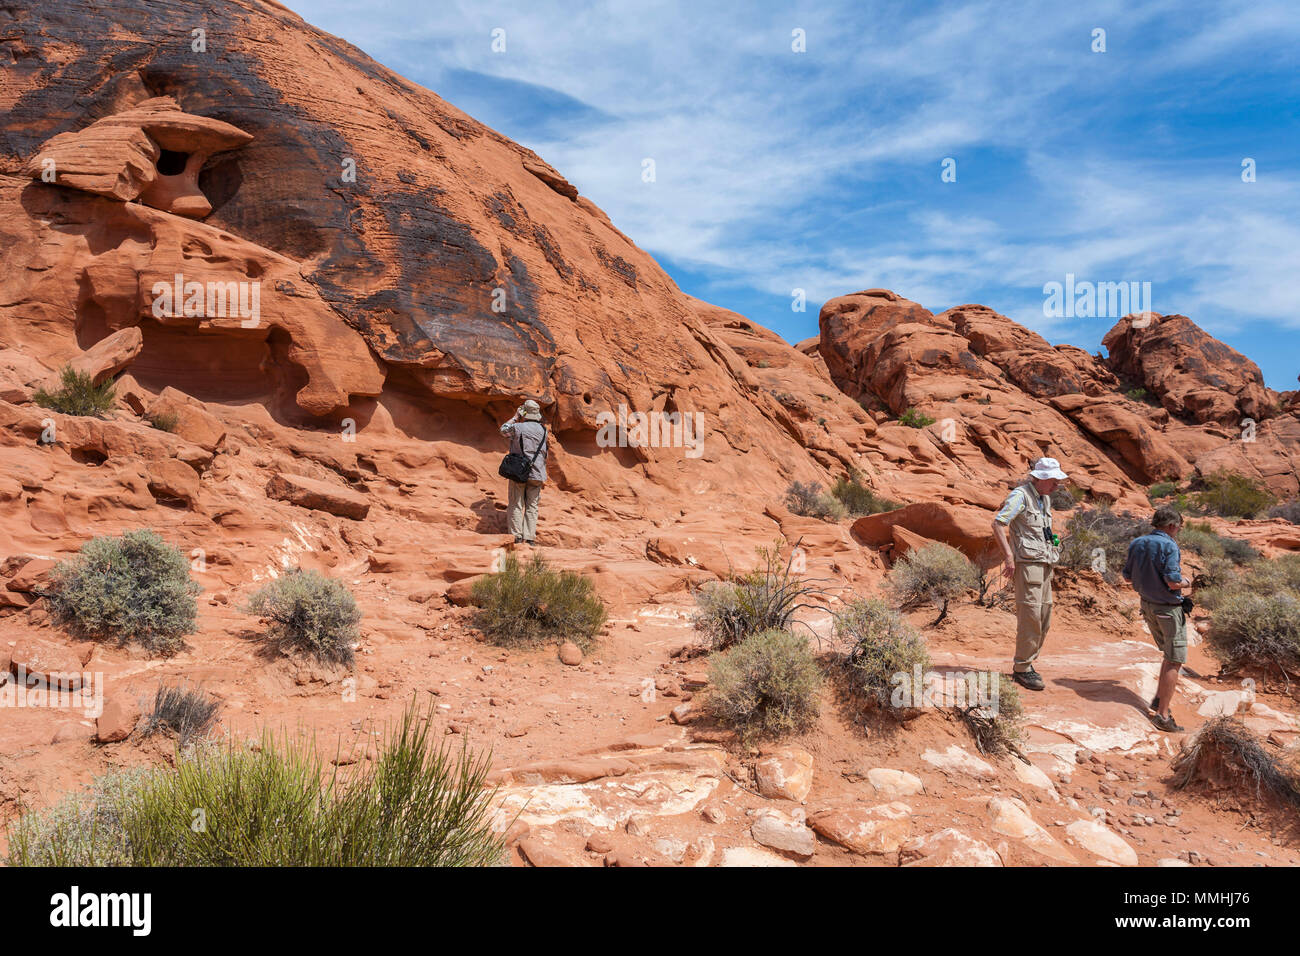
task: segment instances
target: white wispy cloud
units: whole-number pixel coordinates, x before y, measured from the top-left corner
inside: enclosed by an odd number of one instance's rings
[[[810,303],[868,286],[889,286],[936,309],[972,300],[978,290],[1006,289],[1003,310],[1046,332],[1056,326],[1024,299],[1067,272],[1096,280],[1152,280],[1158,309],[1300,324],[1290,292],[1300,231],[1300,179],[1279,169],[1262,169],[1259,183],[1241,184],[1231,154],[1217,168],[1176,155],[1156,157],[1108,130],[1153,88],[1177,88],[1180,76],[1233,73],[1237,63],[1278,69],[1294,62],[1300,21],[1288,2],[1106,2],[1064,11],[1057,4],[981,2],[935,4],[855,3],[782,4],[670,2],[462,2],[429,6],[414,0],[381,0],[356,10],[350,0],[297,0],[298,12],[436,91],[445,70],[470,71],[559,91],[611,119],[550,125],[547,138],[529,142],[647,250],[714,276],[719,287],[742,286],[786,297],[795,286],[806,289]],[[959,183],[939,183],[939,162],[948,155],[958,159]],[[1091,53],[1091,30],[1107,29],[1107,54]],[[806,30],[807,53],[790,51],[792,29]],[[1016,170],[988,186],[980,178],[1001,165]],[[505,29],[506,53],[491,52],[491,32]],[[656,182],[640,181],[645,158],[656,161]],[[998,199],[979,202],[981,189]]]

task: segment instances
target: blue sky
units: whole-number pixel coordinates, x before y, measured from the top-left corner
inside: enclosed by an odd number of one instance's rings
[[[1056,280],[1151,282],[1153,309],[1188,316],[1256,361],[1274,389],[1294,389],[1300,367],[1300,8],[1293,0],[1208,3],[1174,0],[1085,3],[767,2],[607,2],[366,0],[288,0],[296,12],[546,158],[662,264],[685,291],[747,315],[793,342],[816,334],[819,305],[833,296],[872,287],[889,287],[937,312],[962,303],[983,303],[1058,341],[1095,351],[1115,319],[1046,317],[1043,285]],[[955,160],[956,182],[941,181],[944,159]],[[807,311],[791,310],[795,289],[806,291]],[[1242,162],[1254,160],[1255,182],[1242,182]],[[803,30],[806,52],[792,50],[794,30]],[[654,182],[641,178],[646,158],[655,160]],[[505,51],[491,49],[496,29],[504,30]],[[1093,51],[1097,29],[1105,30],[1105,52]]]

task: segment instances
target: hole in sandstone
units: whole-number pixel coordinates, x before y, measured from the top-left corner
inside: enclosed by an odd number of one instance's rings
[[[107,460],[108,456],[104,453],[94,449],[72,449],[71,456],[74,461],[83,464],[91,466],[99,466],[104,464]]]
[[[140,323],[143,340],[142,350],[130,367],[132,374],[143,387],[157,392],[170,385],[202,401],[237,405],[253,403],[264,404],[278,421],[310,421],[311,417],[296,406],[295,394],[308,383],[303,368],[287,359],[292,338],[278,326],[260,334],[238,330],[222,333],[200,332],[188,327],[169,327],[150,319]]]
[[[174,176],[183,173],[189,158],[188,153],[162,149],[156,164],[159,174],[165,176]]]

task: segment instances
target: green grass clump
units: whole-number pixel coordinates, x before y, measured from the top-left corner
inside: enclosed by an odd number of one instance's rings
[[[901,507],[899,503],[877,495],[875,491],[862,483],[860,473],[851,469],[848,477],[838,477],[830,492],[844,507],[849,515],[859,516],[891,511]]]
[[[185,636],[196,632],[198,584],[190,579],[189,565],[184,555],[151,530],[136,530],[117,537],[98,537],[86,543],[76,558],[58,565],[52,573],[46,595],[52,619],[77,637],[140,643],[152,653],[167,655],[181,648]]]
[[[355,658],[353,646],[360,638],[359,625],[362,614],[349,590],[342,583],[311,570],[292,570],[282,575],[260,589],[249,598],[245,612],[269,619],[267,642],[282,651],[302,651],[310,654],[319,660],[350,665]]]
[[[1156,483],[1149,488],[1147,493],[1149,499],[1153,501],[1174,495],[1178,492],[1179,488],[1178,483],[1166,481]]]
[[[23,816],[11,830],[9,865],[254,866],[485,866],[501,860],[503,842],[492,826],[494,791],[485,787],[490,758],[472,756],[463,746],[456,750],[432,737],[429,718],[412,706],[379,744],[375,761],[359,761],[345,777],[339,767],[329,767],[313,741],[265,736],[256,749],[239,744],[198,748],[178,760],[176,768],[160,768],[121,778],[87,798],[73,798],[51,811]]]
[[[917,429],[927,427],[935,422],[935,419],[914,408],[908,408],[900,415],[898,420],[900,424]]]
[[[711,659],[706,703],[709,710],[721,723],[737,731],[744,742],[778,738],[805,731],[814,724],[819,712],[819,699],[823,676],[805,637],[776,629],[762,631]]]
[[[33,393],[33,401],[38,405],[66,415],[99,417],[111,410],[116,402],[115,385],[111,377],[96,385],[91,376],[65,366],[60,373],[60,385],[52,391],[42,387]]]
[[[514,554],[507,554],[501,571],[480,577],[472,587],[472,599],[477,606],[476,624],[492,644],[503,646],[533,646],[570,640],[585,650],[592,646],[606,619],[606,610],[591,580],[576,572],[551,569],[540,555],[535,553],[527,564],[521,564]]]
[[[1239,565],[1252,563],[1261,557],[1261,553],[1244,541],[1215,533],[1205,522],[1187,522],[1176,536],[1180,545],[1199,554],[1205,559],[1226,558]]]

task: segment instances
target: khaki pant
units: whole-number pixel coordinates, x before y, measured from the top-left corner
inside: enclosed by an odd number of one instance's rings
[[[1053,600],[1052,595],[1053,565],[1043,562],[1016,562],[1014,584],[1017,615],[1017,636],[1014,671],[1023,672],[1030,670],[1041,649],[1050,626]]]
[[[1142,614],[1147,624],[1154,642],[1161,649],[1165,661],[1178,664],[1185,664],[1187,656],[1187,640],[1185,615],[1181,605],[1159,605],[1142,598],[1140,606]]]
[[[538,505],[543,482],[530,481],[525,483],[509,481],[509,491],[507,520],[508,530],[512,535],[531,541],[535,540],[538,514]]]

